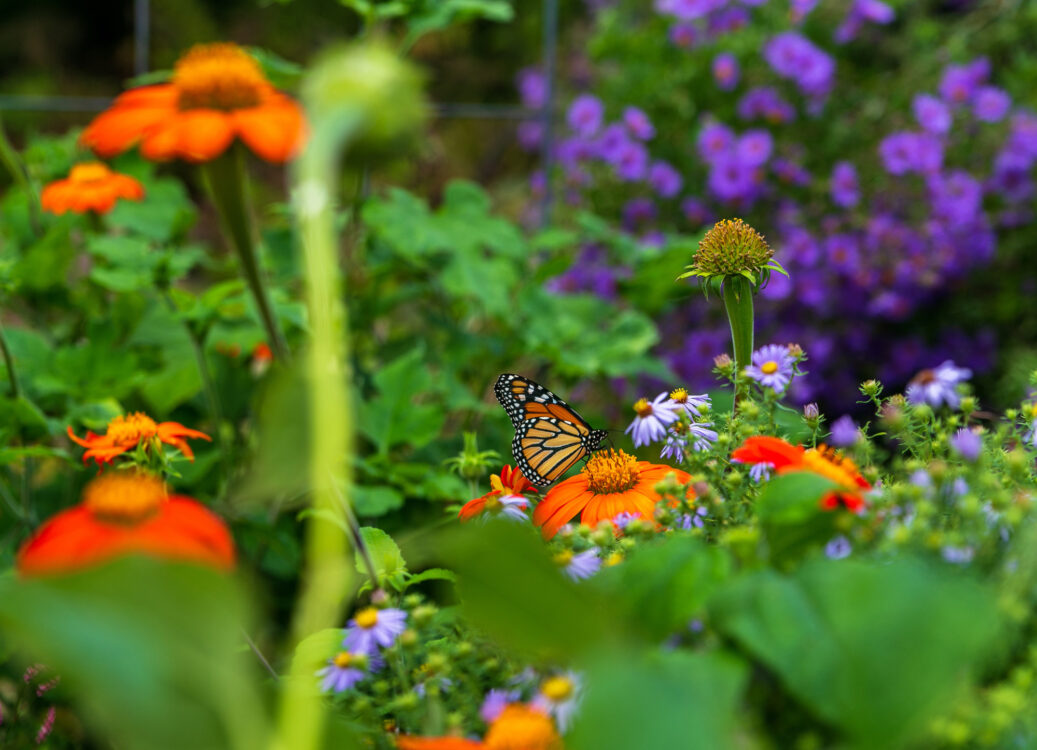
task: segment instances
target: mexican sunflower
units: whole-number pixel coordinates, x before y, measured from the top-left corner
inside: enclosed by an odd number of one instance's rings
[[[67,433],[71,440],[88,450],[83,455],[84,464],[92,458],[100,465],[111,461],[118,456],[135,449],[141,442],[153,446],[156,441],[174,446],[190,460],[194,461],[194,455],[184,438],[211,440],[209,436],[199,431],[188,428],[176,422],[167,422],[157,423],[145,414],[138,412],[127,415],[121,415],[111,420],[104,435],[98,435],[88,430],[85,438],[80,438],[73,433],[70,425],[67,429]]]
[[[829,511],[843,506],[854,513],[860,511],[866,503],[861,492],[871,489],[871,485],[859,472],[854,462],[822,444],[816,448],[810,449],[792,445],[778,438],[767,436],[749,437],[743,445],[732,453],[732,461],[755,465],[770,463],[779,474],[797,471],[809,471],[825,477],[838,484],[840,488],[825,495],[821,501],[821,507]]]
[[[545,538],[552,538],[564,524],[581,512],[581,523],[593,526],[604,520],[611,520],[622,512],[637,513],[646,519],[654,519],[656,503],[661,499],[654,487],[671,472],[675,474],[679,483],[686,483],[691,480],[687,473],[668,466],[638,460],[622,451],[609,450],[596,452],[588,461],[580,473],[554,486],[534,511],[533,522],[540,527]]]
[[[526,510],[529,506],[528,494],[539,492],[526,478],[519,469],[506,464],[498,475],[490,475],[491,491],[466,503],[459,512],[459,516],[462,521],[468,521],[482,513],[501,514],[518,519],[524,519]]]
[[[295,155],[303,143],[306,127],[303,113],[298,103],[275,89],[266,78],[257,62],[245,51],[233,43],[196,45],[178,60],[170,82],[136,88],[121,94],[109,109],[97,116],[82,133],[81,142],[102,157],[110,157],[139,144],[142,155],[149,160],[161,161],[179,158],[195,162],[204,162],[219,157],[237,138],[261,158],[271,162],[284,162]]]
[[[81,504],[50,517],[22,547],[16,558],[16,570],[24,575],[70,572],[128,554],[136,554],[199,563],[223,570],[230,570],[235,564],[235,549],[230,533],[221,520],[205,507],[191,498],[169,494],[163,480],[147,473],[110,471],[96,478],[85,488]]]
[[[44,187],[40,196],[41,205],[44,210],[60,215],[69,211],[82,214],[91,211],[101,214],[109,212],[119,199],[138,201],[144,197],[144,189],[140,182],[130,176],[114,172],[101,162],[89,162],[74,165],[66,178],[53,181]]]
[[[397,738],[397,747],[401,750],[562,750],[561,740],[550,717],[534,707],[516,703],[506,706],[497,718],[491,723],[483,742],[456,737],[421,737],[401,736]]]

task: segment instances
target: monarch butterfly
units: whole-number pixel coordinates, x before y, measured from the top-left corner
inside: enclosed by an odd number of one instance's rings
[[[608,437],[607,431],[594,429],[560,398],[544,387],[520,375],[504,373],[497,379],[494,390],[496,397],[511,419],[516,432],[512,442],[512,452],[518,467],[530,482],[539,487],[545,487],[554,482],[588,453],[598,449],[602,440]]]

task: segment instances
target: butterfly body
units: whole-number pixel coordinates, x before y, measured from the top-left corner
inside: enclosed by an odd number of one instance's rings
[[[497,398],[509,416],[515,429],[512,445],[513,455],[519,468],[530,482],[541,488],[551,484],[589,453],[599,448],[601,443],[608,435],[607,431],[594,429],[560,398],[546,388],[520,375],[505,373],[498,378],[494,390]]]

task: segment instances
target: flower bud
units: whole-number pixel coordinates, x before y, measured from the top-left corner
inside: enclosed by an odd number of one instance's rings
[[[401,633],[398,641],[401,647],[405,649],[411,649],[419,643],[419,637],[417,631],[412,628],[408,628]]]
[[[806,355],[805,352],[798,343],[791,343],[787,345],[789,354],[796,362],[800,361],[804,359]]]
[[[411,613],[412,621],[420,627],[429,623],[437,612],[437,608],[433,605],[429,604],[425,604],[415,608]]]
[[[720,277],[747,274],[755,276],[762,272],[773,257],[773,252],[761,234],[740,219],[718,221],[705,235],[700,242],[692,264],[689,269],[696,275],[708,278],[716,276]]]
[[[714,366],[718,373],[725,377],[731,377],[734,372],[734,364],[732,359],[728,354],[724,353],[714,357]]]
[[[863,382],[860,386],[860,390],[862,394],[869,398],[876,398],[881,395],[883,388],[881,382],[875,379],[870,379]]]

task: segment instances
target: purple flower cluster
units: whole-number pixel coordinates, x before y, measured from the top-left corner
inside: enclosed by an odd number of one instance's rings
[[[818,101],[822,101],[828,96],[835,82],[835,64],[833,58],[798,32],[789,31],[777,34],[764,46],[763,55],[764,59],[777,74],[783,78],[793,81],[804,95]]]

